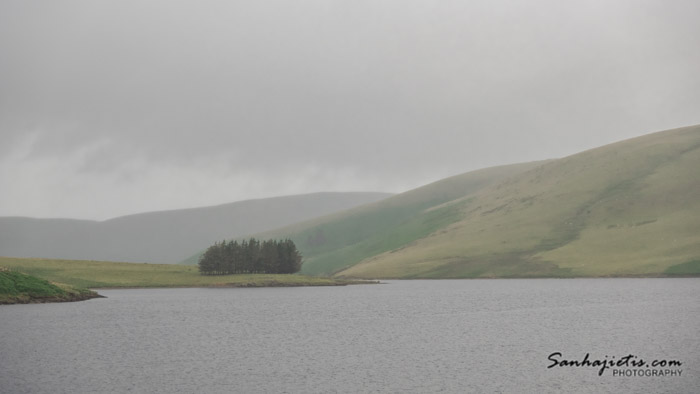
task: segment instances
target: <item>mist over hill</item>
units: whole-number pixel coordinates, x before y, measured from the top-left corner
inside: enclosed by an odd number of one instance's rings
[[[644,135],[559,159],[489,168],[445,179],[365,206],[256,235],[261,238],[291,237],[305,257],[302,273],[367,278],[553,277],[700,274],[700,125]],[[196,255],[186,263],[196,264]]]
[[[102,222],[59,219],[0,218],[0,256],[41,257],[197,264],[199,254],[214,241],[254,236],[260,239],[291,238],[304,257],[302,274],[370,278],[444,278],[614,276],[700,274],[700,141],[700,125],[654,133],[578,153],[565,158],[487,168],[447,178],[395,196],[379,193],[322,193],[241,202],[212,207],[126,216]]]
[[[186,258],[218,240],[259,232],[324,215],[383,199],[392,194],[356,192],[344,193],[329,192],[242,201],[215,206],[177,210],[142,213],[101,221],[62,219],[38,219],[22,217],[0,217],[0,256],[17,257],[32,257],[160,263],[174,263]]]

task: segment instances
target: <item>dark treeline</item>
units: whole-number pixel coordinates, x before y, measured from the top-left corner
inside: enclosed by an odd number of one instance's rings
[[[199,261],[199,272],[204,275],[217,275],[251,273],[295,273],[301,269],[302,257],[293,242],[288,239],[281,241],[273,240],[259,241],[253,238],[247,240],[216,243],[207,249]]]

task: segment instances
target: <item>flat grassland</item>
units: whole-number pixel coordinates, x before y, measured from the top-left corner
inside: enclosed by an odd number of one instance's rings
[[[181,265],[90,261],[0,257],[0,267],[5,267],[11,271],[20,272],[53,282],[57,282],[80,288],[121,288],[144,287],[241,287],[328,286],[362,283],[375,283],[364,281],[352,281],[330,278],[314,277],[292,274],[255,274],[208,276],[199,275],[198,267]]]

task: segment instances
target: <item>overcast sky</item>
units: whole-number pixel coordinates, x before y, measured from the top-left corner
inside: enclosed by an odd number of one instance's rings
[[[0,216],[61,217],[103,219],[138,212],[210,205],[255,198],[323,191],[404,191],[448,176],[494,165],[559,157],[650,132],[700,123],[700,1],[615,1],[383,0],[103,1],[0,1]]]

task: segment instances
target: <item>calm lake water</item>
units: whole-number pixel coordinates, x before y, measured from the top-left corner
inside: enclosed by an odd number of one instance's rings
[[[303,288],[100,290],[107,298],[74,303],[0,306],[0,393],[456,393],[615,392],[700,393],[700,279],[533,279],[525,280],[484,280],[392,281],[379,285]],[[656,376],[613,376],[613,369],[635,371],[640,367],[610,367],[599,376],[599,367],[552,367],[549,356],[556,351],[555,360],[605,359],[617,361],[631,354],[630,361],[678,360],[683,366],[640,369]],[[683,370],[680,376],[658,376],[663,370]]]

